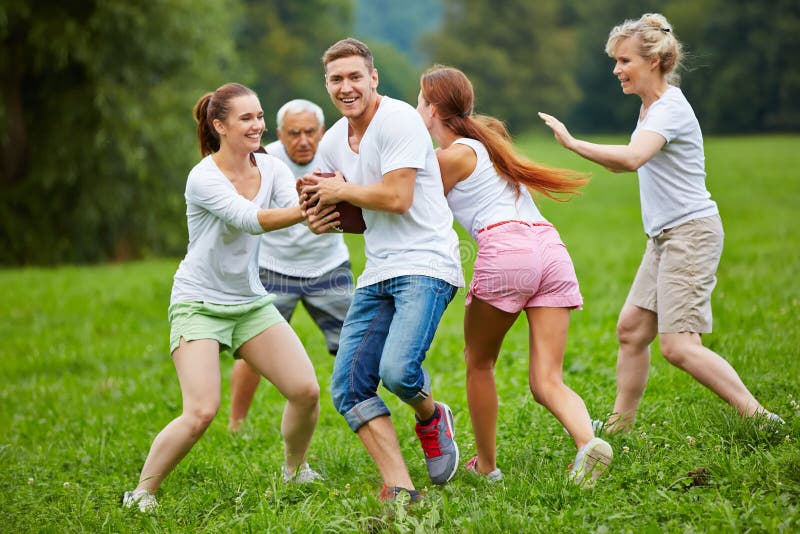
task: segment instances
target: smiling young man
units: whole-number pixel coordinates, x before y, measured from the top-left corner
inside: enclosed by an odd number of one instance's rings
[[[444,484],[452,478],[458,466],[458,449],[454,440],[453,415],[448,405],[433,400],[430,378],[422,365],[443,312],[463,282],[457,237],[452,227],[452,216],[445,199],[438,164],[428,132],[417,111],[406,103],[377,94],[378,77],[369,48],[358,40],[347,38],[332,45],[323,55],[326,89],[343,117],[331,127],[322,139],[318,153],[323,171],[337,171],[336,177],[318,181],[307,174],[302,191],[310,206],[319,201],[319,208],[345,200],[362,208],[366,225],[365,238],[366,267],[359,278],[350,310],[343,326],[331,384],[334,404],[372,456],[383,478],[382,500],[391,501],[402,492],[408,492],[412,501],[419,498],[405,464],[387,406],[377,393],[379,383],[415,410],[417,423],[415,428],[425,454],[428,472],[433,484]],[[313,228],[316,208],[309,208],[307,217]]]
[[[289,323],[297,306],[301,302],[324,336],[328,352],[334,356],[338,351],[340,330],[350,305],[353,289],[353,279],[348,250],[341,234],[335,233],[314,234],[305,225],[296,225],[263,234],[259,249],[259,277],[266,291],[275,296],[274,306]],[[284,104],[277,112],[277,140],[265,146],[266,152],[284,162],[293,173],[288,186],[295,190],[295,179],[320,167],[316,157],[319,142],[325,130],[323,109],[309,100],[295,99]],[[242,360],[237,360],[234,364],[231,380],[231,405],[229,430],[235,432],[241,429],[262,376]]]

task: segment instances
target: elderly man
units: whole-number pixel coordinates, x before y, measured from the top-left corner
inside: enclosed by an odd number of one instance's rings
[[[263,234],[259,252],[260,279],[266,290],[277,297],[274,304],[286,320],[290,321],[297,304],[301,302],[324,335],[328,351],[335,356],[339,346],[339,335],[352,298],[353,282],[348,250],[340,233],[313,234],[305,225],[295,225],[284,229]],[[324,118],[322,108],[308,100],[296,99],[285,103],[277,113],[277,140],[264,147],[267,153],[278,158],[288,165],[295,177],[300,177],[318,167],[316,156],[318,144],[324,132]],[[229,429],[235,432],[241,429],[261,377],[244,360],[237,360],[234,365],[231,381],[231,408]]]

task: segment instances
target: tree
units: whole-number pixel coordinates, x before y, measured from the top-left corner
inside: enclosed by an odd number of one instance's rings
[[[755,2],[744,0],[704,0],[697,5],[693,1],[677,0],[672,2],[667,14],[674,23],[678,37],[687,43],[690,52],[687,71],[682,86],[693,105],[706,132],[797,131],[800,127],[800,60],[796,52],[800,47],[800,3],[793,0],[777,0],[770,2]]]
[[[355,18],[355,33],[366,40],[387,42],[404,54],[415,64],[423,64],[428,60],[419,48],[419,36],[439,29],[442,21],[442,0],[405,0],[401,3],[394,0],[358,0]]]
[[[252,80],[253,87],[259,95],[266,113],[268,126],[273,129],[275,113],[282,104],[293,98],[306,98],[322,106],[328,117],[338,117],[324,86],[324,75],[321,59],[323,53],[333,43],[347,36],[352,26],[352,0],[244,0],[244,15],[237,26],[235,34],[238,54],[249,70],[246,80]]]
[[[603,50],[610,28],[626,19],[637,19],[646,12],[661,12],[669,19],[686,52],[681,87],[694,109],[705,133],[733,132],[786,131],[800,129],[800,60],[794,50],[800,49],[800,5],[795,1],[754,2],[747,0],[673,0],[657,2],[653,0],[570,0],[577,16],[579,59],[576,70],[576,78],[584,96],[570,114],[569,123],[577,131],[632,131],[640,99],[623,96],[611,75],[612,63]]]
[[[183,188],[188,171],[198,158],[191,109],[197,99],[220,79],[219,71],[235,76],[234,46],[229,36],[236,5],[230,0],[161,0],[157,2],[114,1],[66,3],[50,0],[6,0],[0,7],[0,127],[0,153],[2,157],[0,184],[0,263],[50,263],[58,261],[92,261],[133,256],[148,252],[178,252],[185,244]]]
[[[637,19],[646,12],[658,11],[655,0],[571,0],[574,9],[578,52],[574,74],[581,91],[581,97],[567,117],[567,124],[577,132],[629,132],[633,130],[637,114],[641,101],[636,97],[623,94],[617,81],[612,73],[614,62],[605,52],[605,46],[610,30],[627,19]]]
[[[439,34],[428,34],[423,44],[433,61],[457,67],[464,71],[473,83],[476,94],[476,106],[479,111],[493,115],[506,121],[511,128],[525,128],[541,123],[536,112],[546,111],[558,114],[565,113],[579,98],[579,90],[572,74],[575,58],[575,49],[572,29],[561,21],[560,3],[556,0],[523,0],[491,3],[480,0],[444,0],[443,28]]]
[[[373,54],[376,68],[379,74],[379,84],[378,93],[405,101],[416,107],[417,96],[419,92],[419,78],[422,70],[412,63],[409,57],[389,43],[376,40],[370,40],[366,42]]]

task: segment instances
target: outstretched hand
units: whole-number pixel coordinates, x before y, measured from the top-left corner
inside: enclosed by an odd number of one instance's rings
[[[552,129],[556,140],[563,146],[571,150],[575,141],[574,137],[570,134],[565,125],[554,117],[548,114],[542,112],[538,112],[538,116],[543,120],[546,125]]]
[[[325,206],[317,205],[312,208],[305,210],[304,215],[309,229],[316,234],[320,234],[333,231],[338,232],[342,232],[339,219],[340,215],[335,205],[331,205]]]
[[[323,206],[334,205],[342,200],[340,190],[341,186],[346,182],[340,173],[323,173],[316,171],[312,174],[308,174],[300,178],[297,182],[297,187],[300,197],[304,204],[304,210],[313,211],[312,206]]]

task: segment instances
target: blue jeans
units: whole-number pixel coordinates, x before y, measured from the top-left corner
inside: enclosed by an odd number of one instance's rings
[[[354,431],[374,418],[390,414],[389,409],[377,394],[379,383],[409,405],[418,403],[430,396],[430,378],[421,366],[444,310],[455,295],[456,287],[444,281],[427,276],[409,275],[386,280],[356,290],[341,332],[339,350],[335,360],[331,388],[334,405]]]

